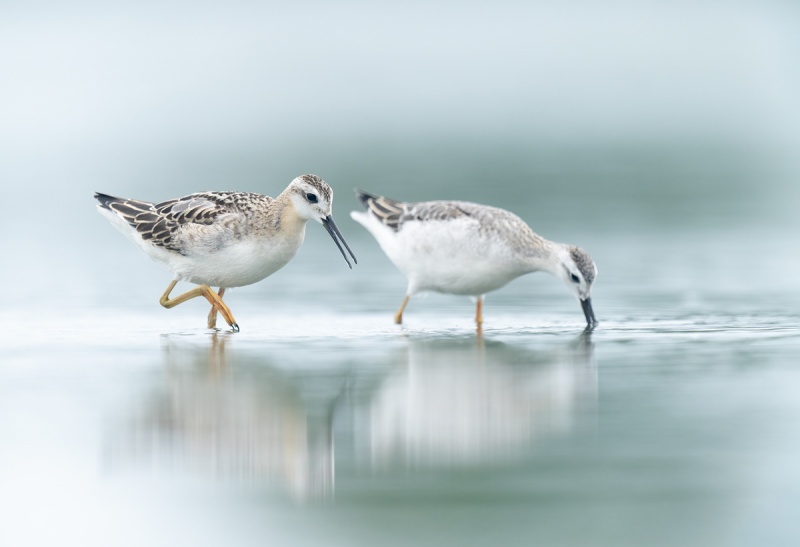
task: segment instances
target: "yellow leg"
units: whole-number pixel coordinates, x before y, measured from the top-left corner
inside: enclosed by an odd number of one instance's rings
[[[482,309],[483,311],[483,300],[484,300],[483,296],[477,297],[476,310],[476,314],[475,318],[476,324],[479,330],[481,329],[483,322]]]
[[[177,283],[177,280],[173,280],[168,287],[162,296],[159,301],[162,306],[169,309],[195,297],[202,296],[206,298],[222,315],[228,324],[235,332],[240,330],[234,319],[230,310],[220,297],[207,285],[200,285],[189,291],[170,300],[169,295]]]
[[[213,304],[208,316],[207,324],[207,328],[212,329],[216,327],[216,323],[218,310]],[[225,288],[220,286],[218,293],[217,293],[221,301],[225,292]]]
[[[394,320],[395,324],[402,324],[402,319],[403,313],[411,297],[407,295],[404,299],[399,310],[398,310],[394,316]]]

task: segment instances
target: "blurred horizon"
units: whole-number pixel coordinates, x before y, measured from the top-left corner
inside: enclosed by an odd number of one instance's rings
[[[10,203],[0,221],[8,237],[3,248],[15,259],[0,275],[6,285],[29,281],[11,299],[27,300],[56,272],[87,286],[117,271],[95,257],[144,259],[94,212],[93,191],[157,201],[203,190],[241,190],[276,195],[297,175],[312,172],[325,178],[335,190],[334,213],[347,238],[367,247],[361,258],[391,268],[347,213],[359,205],[350,192],[355,186],[403,200],[456,199],[481,202],[513,210],[546,238],[575,242],[603,254],[616,242],[652,240],[652,245],[673,248],[682,240],[709,237],[708,252],[762,252],[779,270],[796,266],[797,258],[775,253],[800,227],[795,205],[800,197],[800,102],[800,7],[790,2],[682,2],[665,6],[623,0],[599,5],[580,1],[565,7],[536,2],[370,4],[306,2],[292,4],[236,2],[223,5],[174,2],[114,6],[103,3],[10,2],[0,23],[0,176]],[[330,245],[310,227],[307,253]]]
[[[800,2],[785,0],[571,1],[253,2],[201,3],[177,0],[124,3],[9,0],[0,16],[0,180],[3,186],[0,351],[0,485],[0,544],[105,546],[146,545],[533,545],[693,546],[799,545],[794,516],[800,495],[797,455],[798,385],[800,230]],[[207,330],[208,302],[200,297],[168,311],[157,302],[173,275],[149,259],[95,211],[94,191],[156,202],[204,190],[241,190],[275,196],[303,172],[320,175],[335,189],[333,216],[359,262],[350,270],[324,229],[312,221],[297,257],[265,281],[224,293],[242,331]],[[482,331],[474,328],[475,305],[468,298],[437,294],[412,299],[401,326],[391,320],[406,291],[406,280],[348,212],[360,208],[353,186],[406,201],[449,199],[473,201],[510,209],[547,239],[581,245],[599,268],[591,299],[600,325],[589,333],[579,304],[559,279],[545,273],[521,277],[487,296]]]

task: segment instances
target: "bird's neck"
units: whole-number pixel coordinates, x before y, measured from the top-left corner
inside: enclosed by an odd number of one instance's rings
[[[561,262],[559,256],[562,245],[542,238],[541,242],[533,248],[529,249],[529,252],[525,254],[525,266],[528,273],[543,271],[555,274],[558,270],[559,266]]]
[[[301,242],[305,233],[305,227],[307,220],[298,215],[296,210],[291,200],[287,195],[281,194],[276,199],[267,216],[251,220],[253,226],[255,230],[263,234],[268,240],[272,240],[276,233],[280,233],[284,235],[282,237],[294,240],[298,238]],[[270,241],[270,245],[275,244]]]
[[[278,197],[281,204],[279,208],[279,222],[282,229],[289,233],[293,233],[304,234],[306,224],[308,219],[300,216],[297,212],[292,200],[282,195]]]

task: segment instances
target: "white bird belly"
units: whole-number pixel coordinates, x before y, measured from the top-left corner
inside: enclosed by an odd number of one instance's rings
[[[376,238],[387,256],[409,280],[409,293],[428,291],[477,296],[497,289],[526,272],[513,252],[505,242],[479,230],[479,223],[472,219],[432,221],[405,224],[399,232],[395,232],[371,217],[359,218],[352,216],[364,225]]]
[[[214,252],[202,255],[201,260],[195,260],[190,253],[186,256],[177,254],[171,258],[167,266],[174,271],[176,275],[192,283],[230,288],[244,286],[258,282],[279,270],[293,258],[301,245],[288,245],[281,243],[267,246],[264,242],[242,240],[230,244]]]

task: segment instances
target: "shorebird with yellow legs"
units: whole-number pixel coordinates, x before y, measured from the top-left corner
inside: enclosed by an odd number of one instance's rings
[[[151,258],[167,267],[173,274],[173,279],[160,299],[161,306],[171,308],[199,296],[206,298],[212,307],[207,320],[207,328],[215,328],[218,312],[234,332],[240,329],[223,298],[226,289],[256,283],[285,266],[296,254],[304,240],[306,223],[310,220],[320,222],[330,234],[348,264],[352,268],[342,244],[355,263],[356,259],[337,227],[332,216],[333,192],[329,185],[317,175],[303,175],[294,179],[277,198],[247,192],[201,192],[157,203],[115,197],[100,193],[95,194],[99,212],[134,242]],[[176,284],[183,280],[199,285],[175,298],[170,295]],[[210,287],[219,287],[217,293]]]
[[[406,295],[394,317],[395,323],[402,324],[403,314],[411,296],[419,292],[430,291],[476,297],[476,320],[479,330],[483,323],[483,302],[485,294],[500,288],[521,275],[538,271],[549,272],[563,281],[580,302],[589,331],[597,324],[591,301],[591,289],[598,270],[589,254],[576,246],[549,241],[532,231],[527,224],[511,212],[495,207],[460,201],[401,202],[357,190],[357,196],[367,211],[353,211],[350,216],[371,233],[387,256],[408,280]]]

